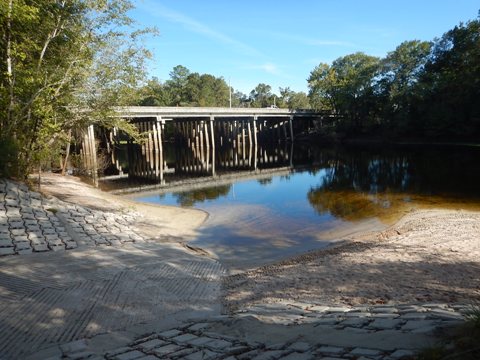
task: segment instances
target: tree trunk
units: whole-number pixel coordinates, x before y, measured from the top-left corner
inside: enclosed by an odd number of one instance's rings
[[[2,130],[8,126],[11,122],[14,104],[14,96],[13,98],[14,90],[14,82],[12,60],[12,56],[11,52],[12,48],[11,39],[11,31],[13,8],[13,0],[9,0],[8,7],[7,15],[6,34],[6,51],[7,79],[9,90],[9,104],[7,112],[7,116],[5,122],[3,127],[2,125]]]

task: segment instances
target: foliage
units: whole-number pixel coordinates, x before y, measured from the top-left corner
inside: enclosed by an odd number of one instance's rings
[[[336,102],[337,96],[337,79],[335,71],[327,64],[321,63],[312,70],[310,76],[307,80],[310,88],[309,95],[311,105],[314,109],[322,111],[328,111],[336,113],[340,113]]]
[[[434,44],[430,58],[426,64],[424,73],[420,76],[418,89],[421,100],[416,106],[419,117],[423,120],[422,125],[426,134],[437,136],[451,136],[456,137],[469,135],[475,140],[480,134],[480,83],[480,19],[459,25],[446,33],[439,39]]]
[[[480,308],[478,304],[475,304],[466,315],[466,321],[460,325],[450,329],[443,334],[444,340],[443,342],[450,344],[448,347],[444,345],[424,349],[418,354],[417,359],[426,360],[476,360],[480,351]]]
[[[162,84],[157,78],[150,79],[137,91],[136,96],[132,96],[130,105],[153,106],[180,106],[203,107],[230,107],[230,90],[232,107],[253,107],[262,108],[274,105],[281,108],[298,109],[310,109],[310,102],[308,96],[303,92],[294,92],[287,87],[279,89],[280,97],[273,93],[270,85],[263,83],[258,84],[248,95],[229,87],[223,77],[216,77],[210,74],[200,74],[196,72],[192,72],[187,68],[181,65],[176,65],[170,73],[170,78]]]
[[[4,134],[0,134],[0,152],[1,156],[0,163],[0,178],[7,177],[17,177],[20,169],[16,166],[16,162],[18,155],[18,151],[17,144],[12,139],[5,136],[1,136]]]
[[[271,106],[273,103],[273,95],[271,92],[271,86],[263,83],[259,83],[250,93],[250,98],[252,101],[252,106],[261,108]]]
[[[337,58],[331,65],[322,63],[313,69],[308,79],[310,103],[314,109],[330,111],[343,117],[343,121],[338,122],[337,129],[356,136],[362,133],[385,135],[392,137],[404,136],[419,138],[426,137],[452,140],[461,139],[470,140],[480,137],[480,37],[480,20],[478,19],[457,26],[432,42],[414,40],[404,42],[382,59],[358,53]]]
[[[227,196],[231,189],[231,185],[221,185],[223,186],[209,187],[204,189],[200,189],[174,194],[177,200],[177,203],[184,207],[191,207],[196,204],[204,202],[209,200],[213,200],[218,198]]]
[[[382,115],[386,126],[400,133],[409,126],[408,122],[412,112],[412,105],[415,100],[415,89],[418,83],[418,79],[424,69],[425,65],[429,58],[432,43],[427,42],[423,42],[416,40],[404,42],[382,59],[380,77],[377,83],[377,93],[381,106]]]
[[[156,77],[150,78],[144,86],[139,89],[138,94],[138,100],[134,98],[134,100],[130,105],[153,106],[166,106],[171,103],[170,94],[165,88],[161,82]]]
[[[138,105],[151,106],[179,106],[224,107],[229,106],[229,87],[222,77],[217,78],[209,74],[192,73],[189,69],[181,65],[177,65],[170,73],[170,78],[163,84],[159,82],[156,78],[151,79],[138,91],[139,99],[133,98]],[[232,103],[236,96],[232,95]]]
[[[374,84],[375,78],[378,72],[380,62],[378,58],[359,52],[336,59],[331,66],[325,64],[321,64],[316,68],[312,72],[309,79],[311,97],[319,110],[331,110],[337,113],[345,116],[345,123],[340,125],[349,130],[360,131],[366,120],[374,116],[375,111],[374,92]]]
[[[1,44],[0,49],[0,131],[3,143],[10,143],[17,153],[16,172],[25,177],[34,166],[56,159],[68,144],[68,134],[89,124],[114,124],[124,128],[123,121],[110,117],[112,104],[121,105],[131,98],[134,88],[142,78],[144,71],[144,62],[149,54],[141,44],[140,38],[146,31],[134,29],[132,21],[126,13],[133,7],[129,0],[96,1],[92,0],[8,0],[0,3]],[[125,126],[126,130],[131,131],[131,127]]]
[[[310,102],[308,97],[306,93],[302,92],[296,92],[292,91],[289,87],[283,88],[279,88],[280,95],[279,99],[277,103],[278,107],[282,108],[297,109],[310,109]]]

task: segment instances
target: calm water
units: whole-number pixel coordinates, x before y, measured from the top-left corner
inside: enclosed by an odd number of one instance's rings
[[[210,215],[198,238],[192,245],[211,250],[224,262],[234,268],[243,268],[260,264],[298,253],[323,247],[354,232],[384,228],[396,220],[407,211],[417,207],[480,208],[480,148],[466,147],[325,148],[295,147],[291,153],[293,168],[289,171],[282,170],[275,174],[238,179],[229,183],[187,191],[139,195],[136,200],[144,202],[199,208],[207,211]]]

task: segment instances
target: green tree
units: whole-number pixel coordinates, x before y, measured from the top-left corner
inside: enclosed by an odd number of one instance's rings
[[[388,125],[389,129],[393,129],[397,132],[404,132],[409,125],[409,121],[412,117],[412,104],[416,101],[417,93],[417,84],[420,77],[429,58],[432,43],[415,40],[403,42],[393,51],[388,53],[382,61],[381,73],[379,77],[378,86],[379,97],[382,103],[383,111],[383,121]]]
[[[13,174],[24,176],[43,159],[56,158],[69,143],[72,132],[89,124],[114,124],[134,134],[133,127],[122,121],[109,116],[113,105],[120,105],[133,94],[144,73],[144,61],[149,55],[137,39],[145,32],[132,30],[132,21],[126,14],[133,7],[129,0],[112,0],[107,3],[87,0],[56,1],[48,0],[9,0],[0,2],[1,45],[0,50],[0,144],[5,144],[14,154],[16,161],[0,167]]]
[[[330,111],[343,117],[342,121],[337,122],[335,129],[353,133],[383,130],[382,135],[389,134],[394,136],[433,137],[448,139],[461,139],[477,140],[480,134],[480,38],[480,17],[476,20],[462,23],[432,42],[414,40],[404,42],[382,60],[359,52],[336,59],[331,65],[321,63],[313,69],[308,79],[310,104],[314,109]],[[287,90],[281,99],[291,96]]]
[[[423,122],[415,125],[424,131],[427,136],[443,137],[468,138],[477,139],[480,134],[480,83],[480,18],[457,26],[446,33],[434,43],[431,56],[425,66],[425,70],[421,77],[418,85],[422,98],[416,106],[418,117]]]
[[[283,88],[280,87],[279,90],[280,96],[277,102],[278,107],[282,108],[297,109],[310,109],[310,102],[308,96],[303,92],[298,92],[292,91],[289,87]]]
[[[337,75],[334,69],[329,64],[321,63],[312,70],[308,79],[309,92],[308,97],[313,108],[319,111],[330,111],[338,114],[340,110],[338,105],[339,95],[338,89],[340,88],[339,80],[337,79]]]
[[[313,70],[308,80],[310,89],[310,97],[313,104],[316,108],[326,109],[330,108],[337,113],[345,116],[345,121],[343,124],[344,130],[357,132],[362,130],[368,119],[371,120],[375,117],[376,109],[375,94],[374,90],[375,76],[378,74],[380,59],[372,56],[359,52],[353,54],[338,58],[329,66],[325,64],[321,64]]]
[[[250,97],[252,100],[252,106],[255,107],[261,108],[263,107],[267,107],[273,104],[273,95],[271,92],[271,86],[263,83],[259,83],[250,93]]]
[[[132,104],[130,105],[153,106],[167,106],[171,103],[170,95],[163,84],[155,77],[151,78],[153,79],[148,80],[146,84],[140,88],[139,93],[139,100],[133,99]]]
[[[288,104],[289,109],[310,109],[311,107],[309,99],[306,93],[304,92],[294,92],[294,93],[290,98]]]
[[[228,106],[229,102],[229,87],[222,77],[218,78],[209,74],[200,74],[196,72],[193,73],[188,69],[180,64],[174,68],[170,74],[170,79],[166,81],[165,85],[157,88],[158,94],[164,101],[160,104],[166,106],[186,106],[213,107]]]
[[[187,90],[188,79],[191,74],[190,70],[185,67],[181,65],[176,65],[170,73],[170,79],[166,81],[166,87],[171,101],[170,105],[175,106],[187,106],[189,101],[188,97]]]
[[[284,87],[286,88],[279,87],[279,93],[280,95],[277,100],[276,105],[280,108],[288,108],[288,103],[291,97],[294,93],[289,87]]]
[[[196,106],[211,107],[215,107],[228,106],[229,102],[229,87],[223,78],[217,78],[212,75],[208,74],[203,74],[199,77],[199,81],[197,85],[198,89],[198,98],[196,101]]]
[[[248,107],[250,106],[250,102],[251,100],[248,95],[245,94],[240,91],[236,90],[236,91],[232,89],[232,107]]]

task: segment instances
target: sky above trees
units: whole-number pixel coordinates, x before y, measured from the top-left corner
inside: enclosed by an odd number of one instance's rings
[[[236,89],[248,94],[259,83],[268,83],[276,93],[279,87],[289,87],[295,91],[307,91],[307,79],[312,69],[320,63],[330,63],[338,57],[361,51],[373,56],[383,57],[405,40],[430,41],[461,22],[476,19],[479,9],[478,0],[411,0],[395,1],[373,0],[331,0],[263,1],[245,0],[238,2],[219,0],[200,1],[194,0],[137,0],[131,15],[141,26],[157,26],[160,36],[148,37],[145,44],[155,55],[149,65],[150,75],[158,77],[162,81],[168,80],[171,68],[181,64],[195,72],[206,73],[225,78]]]

